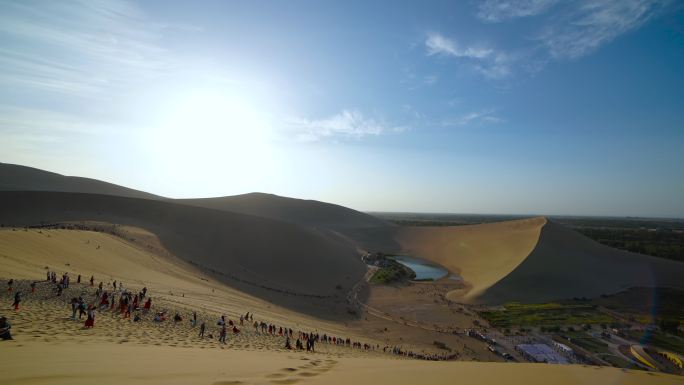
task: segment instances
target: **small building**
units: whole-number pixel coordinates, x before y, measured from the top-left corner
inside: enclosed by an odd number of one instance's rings
[[[569,361],[549,346],[545,344],[522,344],[516,345],[515,349],[527,360],[533,362],[555,364],[569,364]]]
[[[571,355],[574,353],[573,349],[568,346],[564,344],[559,342],[553,341],[554,348],[562,353],[566,354],[567,355]]]

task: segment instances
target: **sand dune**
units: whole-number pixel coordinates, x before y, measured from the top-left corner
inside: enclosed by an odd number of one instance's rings
[[[621,251],[601,245],[578,233],[543,218],[528,219],[488,224],[454,227],[408,227],[398,229],[394,236],[402,252],[410,253],[436,262],[459,274],[466,282],[469,288],[449,293],[451,299],[468,303],[502,303],[510,301],[532,302],[577,297],[592,297],[617,292],[633,286],[653,286],[684,287],[684,263]]]
[[[360,227],[389,226],[389,224],[379,218],[338,205],[312,200],[306,200],[283,197],[271,194],[256,193],[214,198],[192,199],[179,199],[178,202],[196,206],[253,215],[295,223],[308,226],[333,227]]]
[[[684,288],[684,263],[675,261],[622,251],[602,245],[578,233],[550,220],[541,230],[538,244],[530,254],[518,267],[484,292],[474,301],[479,302],[498,302],[515,301],[521,298],[530,301],[544,301],[561,298],[584,297],[597,297],[603,294],[611,294],[633,287],[665,287]]]
[[[455,383],[527,385],[542,384],[572,385],[595,384],[632,385],[650,384],[659,385],[683,383],[681,377],[608,368],[535,364],[508,364],[465,362],[421,362],[380,358],[363,358],[278,352],[260,352],[241,350],[214,350],[195,348],[172,348],[168,347],[65,343],[58,344],[31,343],[0,349],[0,377],[11,384],[91,384],[95,381],[99,384],[189,384],[216,385],[251,384],[329,384],[334,385],[351,384],[441,384],[450,385]]]
[[[343,297],[344,293],[363,277],[365,268],[354,248],[336,238],[309,228],[259,217],[157,201],[88,194],[41,192],[0,192],[0,224],[24,225],[68,221],[100,221],[143,228],[157,235],[164,246],[180,259],[194,263],[201,267],[225,274],[225,282],[249,293],[269,299],[270,293],[263,287],[302,295],[288,303],[292,306],[309,302],[306,295],[319,297],[334,296]],[[256,285],[242,285],[228,276],[237,278]]]
[[[184,322],[153,323],[148,314],[138,323],[122,319],[116,312],[98,311],[95,329],[83,330],[82,322],[69,320],[68,298],[80,294],[92,299],[94,288],[73,283],[60,298],[50,294],[51,285],[39,283],[37,294],[27,294],[27,281],[21,281],[14,288],[25,293],[21,311],[10,314],[15,341],[0,341],[0,376],[3,382],[14,384],[143,384],[282,384],[315,383],[328,384],[368,383],[381,384],[452,384],[456,381],[474,384],[591,384],[600,383],[623,384],[682,384],[681,377],[597,367],[483,363],[477,362],[428,362],[403,359],[376,352],[319,344],[315,354],[284,351],[281,338],[258,333],[245,326],[239,336],[230,336],[226,345],[219,345],[215,339],[198,338],[196,329]],[[208,282],[205,274],[182,262],[160,257],[109,234],[74,230],[2,229],[0,235],[1,277],[32,278],[43,273],[45,265],[58,271],[82,271],[126,282],[126,286],[138,289],[146,283],[154,300],[154,308],[181,312],[186,316],[191,309],[200,311],[200,320],[209,320],[210,333],[217,333],[211,322],[224,312],[232,318],[248,310],[256,313],[256,319],[320,331],[343,333],[349,332],[342,325],[305,317],[240,293],[217,282]],[[0,306],[7,309],[12,298],[4,295],[0,297]],[[153,236],[142,229],[131,229],[140,236]]]
[[[48,191],[99,194],[170,201],[177,203],[274,219],[313,227],[336,228],[359,228],[390,225],[379,218],[338,205],[312,200],[297,199],[262,193],[252,193],[225,197],[190,199],[172,199],[93,179],[68,176],[19,165],[0,163],[0,191]]]
[[[0,163],[0,191],[47,191],[70,192],[89,193],[149,199],[163,199],[162,197],[145,192],[93,179],[80,177],[67,176],[34,168],[23,166],[4,163]]]
[[[462,227],[395,227],[353,211],[321,203],[258,195],[245,196],[225,206],[226,197],[201,202],[210,208],[164,201],[80,193],[0,191],[0,223],[5,226],[61,222],[83,222],[109,230],[114,222],[118,236],[101,232],[53,229],[0,228],[0,278],[42,279],[46,266],[60,273],[95,275],[98,282],[123,281],[127,287],[149,286],[156,307],[184,313],[198,309],[202,320],[211,321],[224,312],[234,319],[246,311],[256,312],[258,319],[298,328],[337,333],[373,342],[377,331],[364,329],[368,321],[345,322],[344,293],[361,279],[365,271],[354,245],[375,245],[385,251],[402,251],[432,260],[461,275],[468,284],[467,290],[449,293],[453,300],[476,303],[496,303],[514,300],[535,301],[574,296],[593,296],[635,285],[681,286],[684,264],[618,251],[600,245],[572,231],[541,218]],[[596,367],[468,362],[427,362],[403,359],[381,353],[321,345],[316,355],[284,351],[280,338],[259,334],[248,327],[222,347],[213,339],[199,339],[195,330],[185,323],[153,323],[148,314],[140,324],[121,319],[115,312],[99,312],[95,329],[83,330],[80,322],[68,320],[67,297],[83,293],[91,297],[93,289],[83,285],[69,288],[62,299],[49,295],[49,284],[40,284],[37,295],[26,295],[21,311],[10,314],[17,340],[0,343],[0,379],[11,384],[162,383],[222,385],[233,384],[360,383],[505,384],[668,384],[683,383],[680,377]],[[351,239],[343,239],[332,232],[343,227]],[[12,298],[2,295],[0,305],[7,309]],[[229,212],[233,203],[245,213]],[[27,290],[28,281],[22,281],[18,287]]]
[[[115,280],[136,292],[144,286],[149,287],[155,308],[164,305],[181,308],[185,311],[196,310],[212,313],[213,320],[223,313],[234,317],[247,311],[255,312],[260,318],[275,322],[352,335],[341,323],[316,317],[316,312],[311,311],[312,315],[293,310],[291,302],[304,301],[300,297],[275,295],[258,297],[249,294],[241,286],[237,289],[227,285],[216,276],[172,256],[149,249],[142,244],[129,242],[107,233],[89,231],[58,229],[17,229],[5,228],[0,230],[0,279],[38,280],[38,297],[43,298],[48,294],[40,291],[52,286],[42,282],[45,278],[46,268],[59,274],[66,272],[70,274],[75,293],[65,292],[61,302],[68,300],[68,295],[80,295],[82,290],[93,292],[85,283],[93,274],[96,284],[103,281],[105,290],[112,290],[111,283]],[[48,323],[61,323],[68,305],[64,302],[56,308],[54,303],[36,302],[43,307],[48,306],[50,311],[36,312],[34,305],[26,306],[16,315],[10,315],[14,322],[18,322],[17,316],[28,321],[35,316],[40,325],[30,326],[52,328]],[[155,237],[141,228],[125,228],[127,234]],[[0,306],[4,309],[12,297],[0,294]],[[24,291],[26,301],[34,301],[34,296],[27,294],[28,286],[15,288]],[[83,285],[76,285],[76,279],[81,273]],[[312,306],[319,305],[316,301],[306,298]],[[16,331],[24,329],[20,323]]]
[[[468,226],[448,227],[406,227],[398,229],[396,238],[403,251],[437,262],[461,276],[470,288],[467,292],[452,293],[452,297],[461,297],[466,302],[480,295],[484,291],[509,274],[524,261],[534,248],[539,238],[540,231],[546,222],[545,218],[534,218],[522,220]]]

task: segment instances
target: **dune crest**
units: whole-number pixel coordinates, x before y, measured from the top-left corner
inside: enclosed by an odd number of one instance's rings
[[[468,286],[467,290],[450,292],[449,297],[455,300],[468,302],[475,298],[511,272],[525,260],[537,244],[541,230],[547,221],[542,217],[494,223],[452,227],[405,227],[397,231],[396,239],[403,251],[422,257],[442,265],[451,271],[460,275]]]
[[[572,230],[544,218],[539,218],[457,227],[413,227],[399,228],[394,236],[403,252],[422,257],[442,265],[463,278],[466,287],[449,293],[448,298],[459,302],[479,304],[499,304],[512,301],[529,302],[539,302],[578,297],[597,297],[603,294],[611,294],[633,287],[663,287],[684,288],[684,263],[614,249],[600,244]]]
[[[540,302],[573,297],[597,297],[604,294],[612,294],[633,287],[661,287],[684,288],[684,263],[677,261],[643,255],[615,249],[598,243],[572,230],[552,221],[548,222],[541,230],[539,242],[529,255],[518,267],[478,296],[473,302],[482,303],[500,303],[514,301]]]
[[[204,270],[214,273],[227,284],[253,295],[268,299],[276,292],[290,296],[286,299],[276,299],[282,304],[311,312],[317,312],[310,304],[312,295],[318,298],[341,297],[364,276],[365,269],[357,250],[346,242],[311,228],[270,219],[161,201],[88,194],[49,192],[0,192],[0,224],[20,226],[65,222],[97,221],[142,228],[157,235],[163,246],[175,256]]]

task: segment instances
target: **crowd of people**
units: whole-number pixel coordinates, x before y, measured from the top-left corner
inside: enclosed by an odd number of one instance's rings
[[[254,320],[254,313],[248,312],[234,321],[224,314],[216,322],[218,343],[225,344],[229,333],[235,336],[239,335],[246,322],[251,323],[255,333],[283,339],[283,349],[315,352],[316,344],[326,344],[368,351],[375,351],[413,358],[431,360],[447,360],[456,358],[457,354],[446,355],[417,353],[397,347],[386,346],[380,349],[380,345],[364,343],[347,338],[314,332],[297,331],[281,325]],[[72,298],[69,302],[71,309],[71,320],[78,321],[85,317],[83,328],[95,328],[96,311],[117,314],[124,320],[139,322],[143,320],[142,316],[150,312],[152,307],[152,298],[148,296],[148,288],[144,287],[136,293],[124,288],[121,282],[114,281],[106,286],[101,281],[94,292],[94,298],[86,299],[83,294]],[[55,272],[47,271],[46,282],[51,283],[56,297],[61,296],[64,289],[70,288],[70,278],[67,272],[58,280]],[[215,338],[213,334],[207,332],[207,325],[205,321],[198,322],[198,313],[194,310],[190,316],[190,328],[198,327],[198,335],[200,339]],[[14,296],[13,309],[19,312],[22,292],[14,289],[14,280],[10,279],[7,283],[7,293]],[[10,332],[10,324],[6,317],[0,315],[0,339],[12,339]],[[152,319],[155,323],[166,322],[166,309],[157,311]],[[183,316],[176,312],[172,320],[177,323],[183,322]],[[95,287],[95,277],[91,275],[88,286]],[[36,282],[30,282],[31,293],[35,293]],[[77,276],[77,284],[81,283],[81,275]]]

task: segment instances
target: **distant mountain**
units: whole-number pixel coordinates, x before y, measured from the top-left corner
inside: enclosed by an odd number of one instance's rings
[[[149,199],[164,199],[163,197],[141,191],[94,179],[79,177],[67,176],[30,167],[4,163],[0,163],[0,191],[43,191],[66,192],[100,194],[127,197]]]
[[[241,195],[212,198],[192,199],[182,199],[177,202],[195,206],[252,215],[285,221],[313,227],[337,228],[382,227],[390,224],[378,218],[343,206],[312,200],[306,200],[284,197],[271,194],[259,193],[250,193]]]

